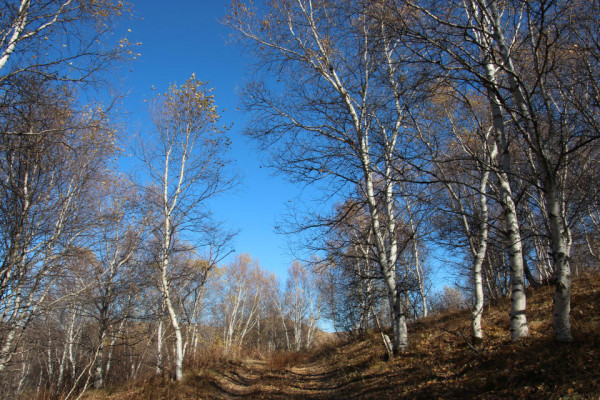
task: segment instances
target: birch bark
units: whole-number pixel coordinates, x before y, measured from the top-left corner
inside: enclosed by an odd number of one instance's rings
[[[386,42],[387,50],[383,56],[374,52],[373,38],[379,35],[380,28],[364,14],[357,18],[363,5],[352,3],[337,4],[333,2],[317,3],[305,0],[275,4],[268,10],[272,13],[261,23],[250,8],[237,2],[226,22],[243,36],[264,60],[266,65],[280,64],[284,70],[295,64],[305,75],[306,85],[296,91],[297,81],[289,87],[295,95],[294,100],[306,105],[283,104],[260,85],[250,87],[247,95],[249,106],[265,114],[251,134],[276,151],[279,158],[274,164],[281,170],[302,181],[314,183],[321,178],[358,185],[366,201],[377,261],[385,284],[394,335],[392,341],[395,355],[408,346],[405,312],[397,279],[398,243],[396,228],[396,206],[395,163],[400,162],[397,156],[398,144],[406,107],[410,104],[412,89],[400,88],[400,67],[401,58],[397,54],[397,43]],[[318,99],[311,98],[313,89],[317,93],[321,92],[335,108],[331,109]],[[343,29],[335,23],[352,20],[352,29]],[[378,97],[378,89],[386,93],[386,101]],[[278,150],[274,144],[285,142]],[[280,77],[288,78],[283,71]],[[384,103],[389,107],[378,107]]]
[[[511,337],[513,341],[528,335],[528,330],[526,316],[526,302],[524,272],[522,243],[518,218],[510,183],[511,169],[510,151],[502,108],[502,102],[498,95],[500,89],[497,76],[498,67],[493,63],[494,55],[493,43],[489,40],[494,37],[503,41],[503,36],[498,35],[498,19],[490,18],[486,9],[482,9],[480,4],[472,1],[466,13],[472,12],[478,24],[478,30],[474,30],[474,36],[477,40],[480,48],[486,75],[485,84],[492,114],[494,136],[498,150],[497,170],[496,174],[499,180],[500,192],[500,201],[505,213],[506,233],[509,244],[509,254],[511,277]],[[494,6],[492,0],[486,6]],[[505,59],[505,63],[511,61]]]
[[[183,303],[178,300],[176,282],[177,267],[175,254],[182,249],[181,242],[185,233],[194,232],[194,238],[187,247],[190,252],[203,246],[223,248],[231,235],[222,233],[212,222],[203,206],[206,200],[232,187],[235,182],[225,174],[226,162],[224,156],[229,143],[225,133],[226,129],[218,126],[219,117],[211,90],[193,76],[182,85],[172,84],[168,91],[151,102],[151,115],[156,129],[154,141],[149,148],[142,143],[141,161],[145,164],[153,182],[147,187],[148,195],[160,220],[154,231],[157,244],[156,257],[157,285],[161,293],[164,306],[175,335],[174,356],[175,379],[179,381],[183,376],[183,366],[184,348],[180,314],[183,310],[176,308]],[[208,270],[215,264],[210,261]],[[159,321],[159,331],[163,327]]]

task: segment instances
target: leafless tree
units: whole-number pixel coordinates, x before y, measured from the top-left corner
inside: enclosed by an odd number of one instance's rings
[[[243,94],[247,108],[256,114],[248,129],[248,133],[273,152],[273,165],[296,181],[310,184],[323,183],[330,195],[347,195],[359,188],[366,202],[375,246],[374,253],[387,289],[393,332],[394,353],[405,349],[408,344],[406,317],[398,285],[399,247],[396,234],[398,186],[401,157],[410,155],[411,141],[408,131],[406,110],[418,101],[424,87],[435,82],[427,79],[426,68],[417,68],[408,61],[412,56],[401,43],[387,32],[385,25],[370,17],[365,8],[379,9],[377,4],[366,6],[357,1],[334,2],[324,1],[316,2],[300,0],[291,2],[276,1],[270,4],[265,15],[261,15],[249,5],[235,1],[226,22],[253,51],[266,76],[275,77],[280,84],[269,89],[267,80],[257,72],[257,79]],[[312,221],[308,226],[325,223]]]
[[[276,281],[272,275],[261,269],[258,261],[253,259],[247,254],[237,255],[235,260],[226,266],[221,277],[221,300],[217,307],[216,323],[223,326],[223,344],[225,353],[230,356],[237,357],[248,336],[259,324],[262,316],[261,311],[266,302],[272,301],[271,291],[278,290],[274,288]]]
[[[135,56],[132,51],[133,47],[125,37],[115,44],[110,37],[116,25],[123,15],[130,12],[128,5],[121,1],[104,0],[98,1],[53,0],[49,1],[25,0],[3,0],[0,4],[3,14],[0,23],[0,98],[4,100],[18,96],[12,83],[27,77],[46,82],[50,86],[69,86],[73,83],[80,85],[97,82],[102,79],[101,74],[109,71],[118,62]],[[53,133],[52,128],[32,125],[29,130],[4,130],[3,133],[26,134]]]
[[[175,376],[178,381],[182,378],[184,342],[181,324],[181,315],[177,314],[172,277],[174,255],[181,249],[198,248],[222,249],[232,235],[220,232],[217,223],[211,220],[206,201],[231,188],[235,180],[229,176],[226,167],[225,153],[229,145],[229,140],[225,135],[226,128],[218,126],[219,116],[210,88],[193,76],[181,86],[173,84],[166,93],[156,96],[151,103],[151,114],[155,127],[154,137],[149,146],[141,142],[142,150],[140,154],[149,178],[147,198],[152,202],[158,222],[153,231],[156,242],[155,262],[158,273],[158,281],[164,304],[176,336],[175,353]],[[187,244],[183,241],[186,235],[191,235]],[[210,262],[212,267],[215,263],[214,258]]]
[[[114,132],[108,125],[103,114],[93,112],[77,113],[70,106],[71,99],[47,88],[43,96],[38,92],[42,87],[34,85],[26,87],[36,92],[21,91],[21,98],[35,97],[36,101],[24,101],[12,111],[23,115],[23,119],[3,119],[2,123],[11,127],[13,131],[24,132],[49,129],[56,131],[55,135],[3,135],[0,148],[2,152],[1,167],[2,234],[2,264],[0,268],[0,304],[2,329],[0,351],[0,371],[4,370],[12,357],[20,337],[50,289],[54,276],[64,259],[68,259],[71,248],[77,246],[93,220],[90,204],[96,188],[103,179],[107,159],[115,153]],[[73,120],[81,121],[86,130],[71,129]]]
[[[286,312],[287,319],[291,321],[294,341],[294,350],[298,351],[309,348],[312,344],[317,323],[321,319],[322,301],[319,291],[321,277],[320,276],[317,269],[311,270],[306,266],[298,261],[295,261],[288,269],[288,278],[286,282],[286,289],[284,293],[284,303],[286,307]]]

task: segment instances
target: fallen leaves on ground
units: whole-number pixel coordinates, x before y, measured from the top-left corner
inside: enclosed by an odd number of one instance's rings
[[[573,343],[553,342],[551,324],[553,288],[549,287],[528,291],[528,319],[531,335],[517,342],[511,342],[509,331],[509,299],[503,299],[486,308],[484,314],[484,341],[478,346],[469,343],[469,311],[457,311],[416,321],[409,326],[411,342],[410,350],[390,361],[384,361],[384,350],[379,334],[372,333],[361,339],[339,344],[330,344],[312,353],[285,359],[281,365],[267,360],[250,360],[220,363],[197,373],[189,373],[181,383],[166,382],[159,384],[134,384],[125,389],[108,392],[91,392],[86,399],[106,398],[115,400],[136,399],[238,399],[463,399],[467,398],[490,399],[600,399],[600,316],[596,310],[600,310],[600,274],[579,277],[573,285],[572,308]]]

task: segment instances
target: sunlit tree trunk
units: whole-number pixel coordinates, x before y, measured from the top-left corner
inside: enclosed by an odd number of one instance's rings
[[[164,366],[163,343],[163,328],[162,307],[161,309],[161,313],[159,316],[159,320],[157,330],[157,349],[156,370],[156,374],[162,374],[164,371]]]
[[[466,12],[472,13],[479,22],[478,31],[474,29],[474,34],[481,49],[486,76],[485,84],[492,114],[493,134],[498,150],[498,155],[496,163],[500,192],[500,202],[503,208],[505,216],[506,234],[509,245],[508,249],[511,275],[511,339],[515,340],[528,335],[528,331],[526,315],[526,300],[522,242],[519,223],[510,182],[511,170],[511,158],[501,101],[498,95],[499,88],[497,74],[498,66],[493,63],[494,55],[493,45],[490,39],[496,35],[496,23],[486,14],[488,9],[482,9],[479,3],[472,1]],[[487,4],[493,7],[494,0]]]
[[[511,304],[510,314],[511,318],[511,337],[513,341],[528,335],[528,331],[526,315],[526,301],[524,271],[522,242],[516,208],[509,179],[510,169],[510,157],[507,140],[505,136],[503,119],[499,104],[492,100],[492,108],[494,115],[494,122],[495,138],[498,147],[501,151],[498,157],[498,169],[497,173],[500,191],[500,201],[505,214],[506,232],[509,246],[508,250],[510,266]]]

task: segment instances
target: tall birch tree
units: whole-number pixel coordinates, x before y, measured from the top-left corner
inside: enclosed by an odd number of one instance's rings
[[[71,249],[79,244],[93,221],[90,206],[97,186],[105,176],[108,158],[115,155],[115,131],[110,128],[103,113],[89,108],[80,113],[74,109],[71,97],[42,85],[28,81],[21,88],[19,97],[12,99],[11,107],[0,118],[0,124],[7,130],[24,133],[13,135],[2,135],[0,141],[0,196],[1,200],[0,228],[0,324],[3,330],[0,341],[0,372],[6,368],[18,346],[21,337],[39,306],[43,302],[60,271],[60,265],[69,258]],[[26,135],[33,130],[53,130],[53,135]],[[85,125],[85,129],[72,128]]]
[[[176,306],[172,276],[174,255],[179,251],[206,246],[220,249],[230,236],[220,233],[217,224],[211,220],[206,204],[207,200],[232,187],[233,179],[227,174],[225,153],[230,143],[224,127],[219,126],[219,116],[212,92],[205,83],[199,81],[193,76],[182,85],[172,84],[166,93],[157,95],[152,101],[150,110],[155,129],[151,147],[145,147],[143,142],[141,155],[150,180],[147,190],[159,222],[153,230],[156,241],[155,261],[158,285],[162,294],[163,302],[176,338],[174,353],[175,380],[181,380],[183,372],[184,340],[179,312]],[[186,234],[190,244],[182,245]]]
[[[247,132],[272,152],[274,167],[287,174],[293,181],[310,184],[325,183],[329,195],[349,194],[358,187],[366,201],[375,249],[374,255],[385,283],[392,325],[394,354],[408,347],[406,312],[398,285],[399,247],[396,229],[399,151],[409,154],[405,123],[406,111],[417,99],[418,87],[427,83],[424,69],[411,69],[407,59],[411,57],[394,38],[385,34],[385,27],[369,18],[360,1],[343,2],[298,0],[290,2],[271,1],[264,16],[245,3],[234,1],[225,23],[233,28],[253,52],[263,69],[257,72],[255,82],[248,86],[243,95],[247,108],[256,114]],[[279,83],[268,87],[274,78]]]

